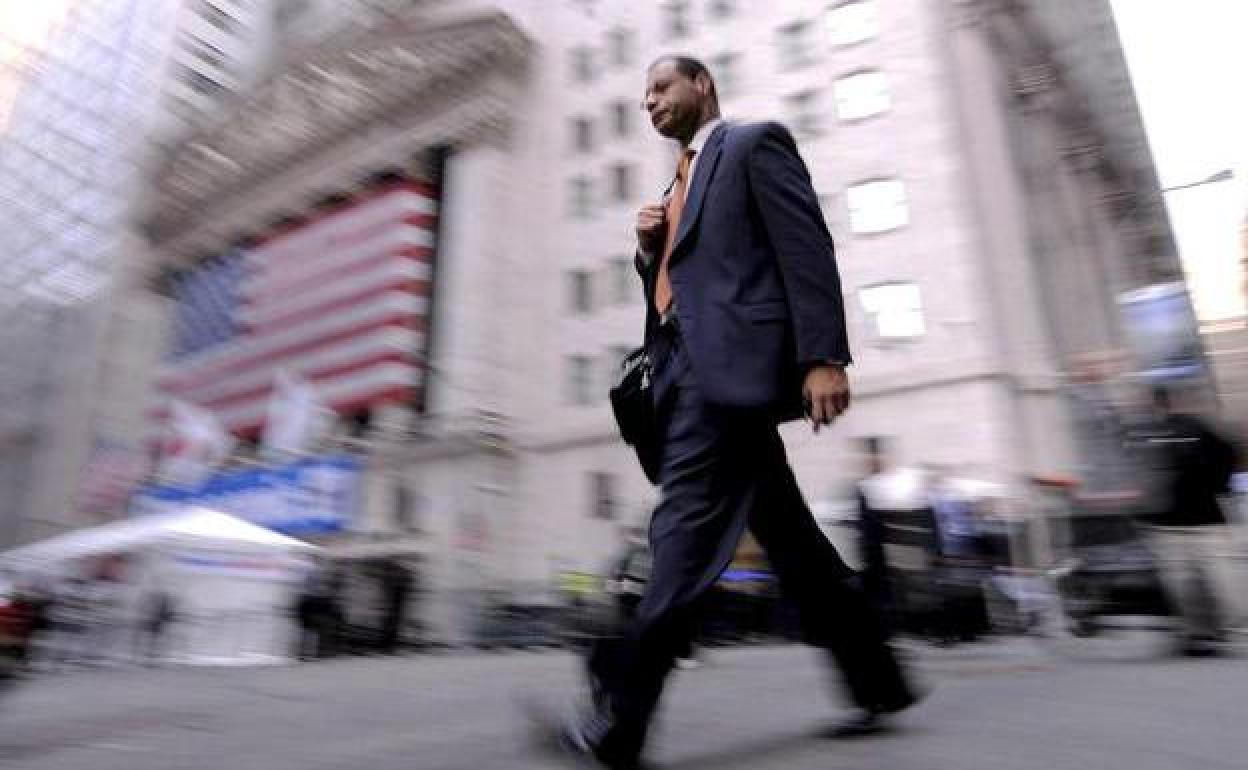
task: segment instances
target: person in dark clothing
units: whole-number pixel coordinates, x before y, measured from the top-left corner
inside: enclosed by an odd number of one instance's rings
[[[847,366],[851,363],[841,286],[832,243],[811,179],[790,132],[776,122],[736,123],[721,120],[713,77],[701,61],[666,55],[649,66],[643,102],[657,133],[680,144],[674,179],[662,202],[645,205],[638,213],[636,266],[642,279],[647,310],[643,336],[649,358],[659,461],[655,474],[662,492],[649,529],[653,569],[634,618],[621,637],[601,641],[591,656],[593,712],[547,733],[549,746],[613,770],[637,769],[651,722],[675,660],[694,633],[707,596],[732,559],[747,527],[763,548],[786,596],[799,607],[807,641],[826,650],[846,681],[862,725],[877,725],[884,716],[910,707],[916,700],[872,605],[853,580],[853,573],[818,527],[789,466],[778,424],[806,417],[815,431],[828,426],[850,406]]]
[[[391,560],[384,565],[381,579],[383,608],[383,615],[380,639],[381,651],[393,653],[400,646],[403,624],[406,616],[407,604],[412,588],[412,577],[408,569],[396,561]]]
[[[1169,597],[1184,622],[1183,652],[1192,656],[1217,653],[1216,643],[1223,635],[1227,611],[1238,589],[1228,561],[1232,546],[1228,522],[1219,498],[1229,493],[1230,480],[1239,460],[1236,447],[1201,417],[1175,408],[1170,390],[1157,389],[1154,394],[1156,423],[1147,440],[1158,479],[1157,492],[1153,497],[1152,523],[1156,526],[1155,544]]]
[[[869,503],[864,483],[884,473],[888,468],[883,441],[880,437],[872,437],[863,439],[863,445],[866,456],[866,477],[855,486],[859,516],[858,529],[858,541],[862,567],[859,573],[863,589],[874,604],[891,631],[895,625],[895,596],[885,555],[885,526],[881,512]]]
[[[632,619],[641,600],[651,569],[651,561],[644,528],[640,527],[632,527],[627,532],[624,546],[616,559],[611,572],[611,592],[615,599],[620,618],[625,621]]]
[[[136,658],[147,663],[155,663],[164,652],[164,641],[168,628],[176,618],[176,614],[172,598],[165,591],[157,590],[149,598],[140,619],[135,649]]]
[[[328,657],[337,651],[343,618],[337,599],[340,578],[319,573],[311,576],[296,601],[295,614],[300,631],[296,646],[296,654],[299,660]]]

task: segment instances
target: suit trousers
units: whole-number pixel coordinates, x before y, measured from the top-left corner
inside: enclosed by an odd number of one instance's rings
[[[601,757],[627,761],[640,754],[649,724],[676,656],[687,646],[696,627],[700,604],[731,560],[747,526],[766,552],[785,597],[796,605],[806,642],[825,649],[839,668],[851,699],[860,708],[887,711],[908,705],[912,696],[875,608],[857,585],[856,577],[818,527],[797,486],[773,418],[760,411],[727,409],[704,402],[690,368],[678,331],[665,325],[652,342],[653,382],[663,440],[660,475],[661,497],[651,520],[652,573],[634,617],[618,636],[600,640],[591,652],[589,666],[595,711],[583,729]]]

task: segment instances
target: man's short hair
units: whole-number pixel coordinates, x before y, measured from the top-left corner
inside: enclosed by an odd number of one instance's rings
[[[699,75],[705,75],[710,83],[710,96],[718,103],[717,89],[714,78],[709,69],[702,61],[690,56],[678,54],[665,54],[655,59],[648,69],[652,69],[662,62],[671,62],[681,74],[692,80],[696,79]]]

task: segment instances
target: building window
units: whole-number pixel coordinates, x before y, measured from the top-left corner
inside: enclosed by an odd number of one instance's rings
[[[225,87],[217,81],[198,71],[185,66],[181,73],[181,78],[190,88],[199,93],[209,96],[215,96],[225,91]]]
[[[632,30],[623,28],[614,28],[608,34],[609,63],[616,68],[626,68],[634,66],[636,55],[636,35]]]
[[[574,117],[571,122],[572,141],[575,151],[582,153],[587,153],[592,152],[594,144],[593,128],[593,124],[592,120],[586,117]]]
[[[737,4],[736,0],[710,0],[708,7],[708,15],[713,20],[722,20],[735,15],[737,8]]]
[[[907,197],[904,183],[897,179],[879,179],[860,183],[849,188],[846,195],[851,229],[854,233],[863,234],[880,233],[903,227],[909,223],[909,213]]]
[[[611,260],[608,272],[609,301],[613,304],[618,305],[630,304],[637,296],[637,285],[638,277],[633,265],[633,261],[626,257],[616,257]]]
[[[589,474],[591,507],[590,512],[591,517],[604,520],[612,520],[616,518],[617,512],[617,505],[614,474],[596,471]]]
[[[798,21],[782,27],[777,31],[779,52],[780,69],[787,70],[797,69],[811,65],[814,60],[814,50],[811,38],[812,26],[810,22],[804,21]]]
[[[593,403],[593,361],[589,356],[579,355],[571,355],[566,358],[566,397],[567,403],[576,406],[584,406]]]
[[[632,200],[634,196],[634,166],[624,163],[612,164],[609,170],[609,183],[611,200],[618,203],[623,203]]]
[[[592,284],[591,274],[584,270],[573,270],[568,272],[568,304],[570,312],[580,315],[591,313],[593,309]]]
[[[572,178],[569,182],[569,212],[572,217],[579,218],[587,218],[592,215],[593,198],[592,181],[587,177],[580,176]]]
[[[225,52],[218,47],[193,35],[187,35],[187,47],[196,58],[209,65],[221,69],[227,68],[229,59]]]
[[[686,37],[690,34],[689,7],[687,0],[672,0],[663,7],[665,36],[669,40]]]
[[[636,107],[635,103],[624,101],[615,101],[609,107],[613,134],[618,138],[626,138],[631,135]]]
[[[882,341],[920,338],[925,332],[920,292],[918,285],[912,282],[890,282],[863,288],[859,292],[859,300],[864,311],[870,320],[876,337]]]
[[[711,64],[711,70],[718,94],[722,98],[729,98],[733,96],[739,91],[740,83],[740,67],[741,55],[737,53],[722,53],[713,58]]]
[[[231,15],[227,13],[213,3],[206,0],[202,0],[198,8],[198,14],[211,24],[221,30],[231,34],[238,25],[237,20]]]
[[[570,50],[569,54],[572,79],[576,82],[583,83],[592,82],[596,76],[595,58],[593,49],[584,46],[580,46]]]
[[[883,113],[891,107],[891,96],[886,77],[881,71],[866,71],[838,78],[834,84],[834,94],[838,117],[842,120],[857,120]]]
[[[818,109],[819,93],[814,90],[806,90],[786,97],[785,101],[789,122],[795,134],[800,138],[806,138],[818,135],[822,129],[822,122]]]
[[[879,35],[880,29],[878,10],[875,0],[851,0],[829,9],[826,13],[825,20],[827,32],[830,40],[834,45],[849,45],[875,38]]]

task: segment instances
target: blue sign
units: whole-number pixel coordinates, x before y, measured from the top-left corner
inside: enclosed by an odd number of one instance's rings
[[[217,474],[197,487],[152,486],[139,490],[133,498],[131,509],[134,516],[170,512],[187,505],[198,505],[222,511],[281,533],[295,536],[339,532],[348,527],[359,504],[362,467],[357,458],[345,454],[304,459],[282,466],[233,470]]]
[[[1194,379],[1205,375],[1205,359],[1197,321],[1194,315],[1185,284],[1174,282],[1149,286],[1123,293],[1119,298],[1119,302],[1129,343],[1137,363],[1137,368],[1146,381],[1157,384]]]

